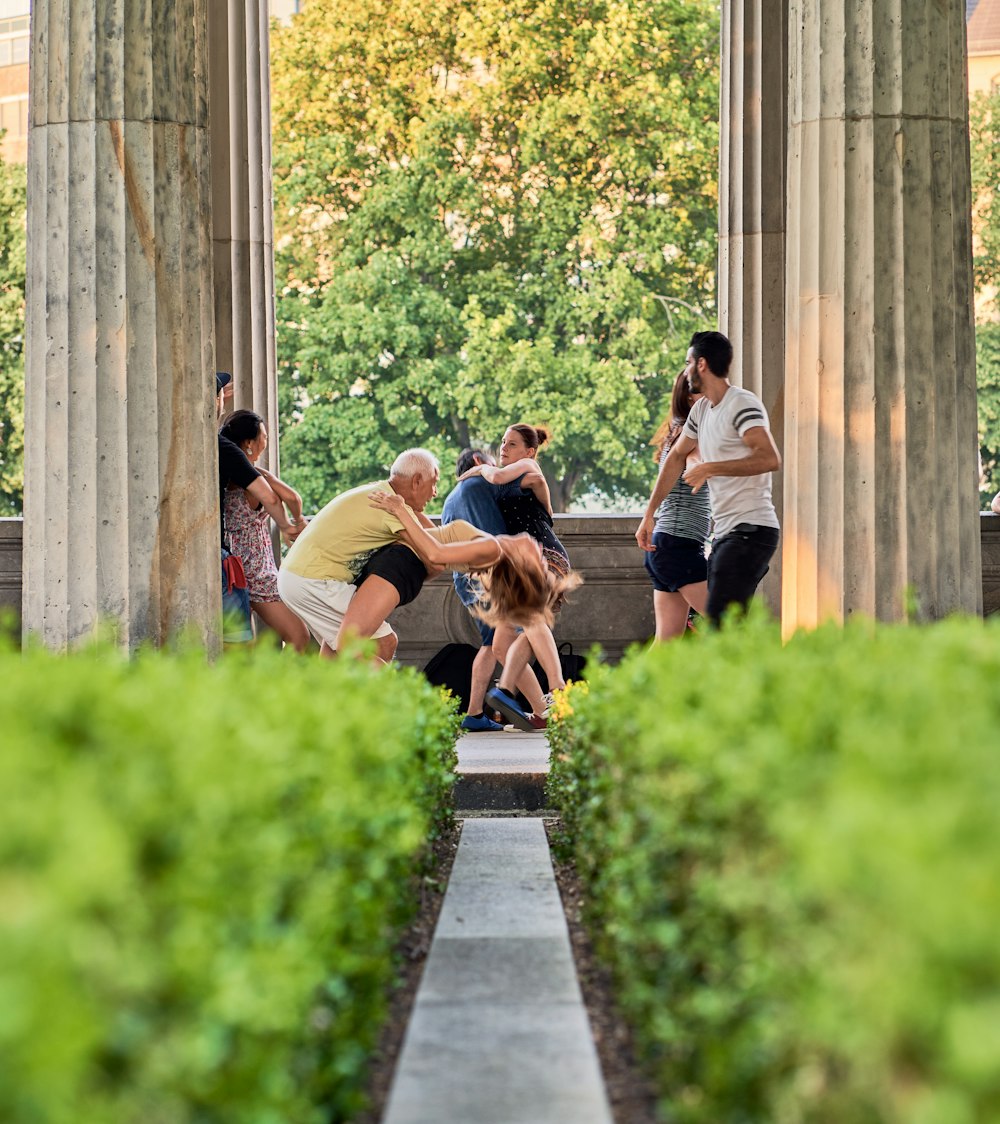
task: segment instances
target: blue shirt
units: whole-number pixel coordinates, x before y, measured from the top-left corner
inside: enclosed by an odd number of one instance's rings
[[[441,521],[443,525],[462,518],[479,529],[493,535],[507,534],[506,526],[498,502],[507,495],[521,495],[521,488],[517,482],[503,485],[492,485],[481,476],[475,476],[459,482],[446,498],[442,510]]]

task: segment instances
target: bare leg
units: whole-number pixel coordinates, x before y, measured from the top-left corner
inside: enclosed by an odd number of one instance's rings
[[[545,673],[550,690],[565,688],[558,651],[551,629],[543,622],[526,627],[525,632],[537,659]]]
[[[544,697],[536,675],[530,665],[526,661],[522,661],[522,671],[516,675],[516,686],[529,702],[533,708],[537,706],[544,710]],[[508,652],[520,634],[510,625],[501,625],[496,629],[493,645],[494,655],[501,664],[506,665]],[[510,681],[505,676],[501,681],[501,685]]]
[[[499,684],[502,689],[513,695],[516,687],[524,694],[533,713],[542,713],[545,709],[545,700],[539,683],[529,663],[532,653],[531,643],[524,632],[518,634],[508,651]]]
[[[342,641],[352,635],[370,639],[399,603],[399,593],[395,586],[381,577],[371,575],[364,580],[351,600],[341,626],[338,648],[342,645]]]
[[[284,643],[293,647],[299,653],[305,652],[309,644],[310,638],[306,625],[290,608],[281,601],[275,602],[252,602],[251,607],[271,629],[276,632]]]
[[[679,592],[670,592],[654,590],[653,596],[656,627],[656,642],[663,642],[681,636],[685,629],[688,615],[689,601]],[[694,589],[693,585],[686,589]]]
[[[516,639],[518,634],[511,625],[501,624],[496,628],[492,647],[497,660],[502,664],[506,663],[508,651]]]
[[[472,666],[469,704],[468,713],[478,715],[483,711],[485,693],[490,684],[497,660],[491,645],[484,645],[479,650]]]
[[[680,591],[690,606],[698,613],[703,616],[707,616],[707,605],[708,593],[707,580],[682,587]]]
[[[382,662],[387,663],[391,661],[395,653],[398,642],[398,636],[393,631],[387,635],[376,639],[376,659]],[[330,647],[327,642],[323,641],[319,654],[322,659],[338,659],[338,650]]]
[[[394,631],[384,636],[377,638],[376,643],[376,658],[385,663],[389,663],[393,659],[398,643],[398,636]]]

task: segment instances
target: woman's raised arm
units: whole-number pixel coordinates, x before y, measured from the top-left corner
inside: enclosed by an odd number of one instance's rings
[[[478,538],[463,542],[443,543],[430,534],[410,510],[401,497],[394,493],[374,492],[369,498],[371,505],[389,512],[401,521],[403,527],[402,538],[418,555],[425,563],[446,568],[460,566],[475,568],[491,566],[497,562],[502,552],[495,538],[484,533]]]

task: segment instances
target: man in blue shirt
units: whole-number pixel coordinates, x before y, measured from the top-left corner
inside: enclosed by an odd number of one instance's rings
[[[441,519],[442,525],[461,519],[492,535],[506,535],[507,529],[497,501],[506,494],[519,495],[521,491],[519,484],[493,485],[480,476],[472,476],[457,483],[444,502]],[[492,646],[495,630],[474,615],[483,642],[472,666],[468,713],[462,721],[462,729],[473,732],[498,731],[503,727],[483,713],[484,698],[497,662]],[[452,575],[456,591],[466,608],[472,612],[477,600],[475,580],[468,575],[456,572]],[[477,465],[494,465],[494,458],[485,451],[467,448],[459,456],[456,471],[458,477]],[[530,697],[542,697],[541,688],[533,671],[528,667],[517,685]]]

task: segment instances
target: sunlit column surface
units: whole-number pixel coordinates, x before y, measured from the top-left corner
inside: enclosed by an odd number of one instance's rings
[[[784,360],[786,73],[787,0],[726,0],[722,5],[722,90],[720,116],[719,312],[721,329],[734,344],[734,381],[760,395],[767,409],[776,443],[783,450],[784,394]],[[780,556],[776,556],[761,591],[776,612],[780,603]],[[781,518],[782,476],[778,472],[773,479],[774,503]]]
[[[891,621],[903,617],[909,588],[924,618],[981,609],[975,381],[964,6],[920,0],[877,0],[867,5],[840,0],[791,0],[789,14],[789,96],[786,329],[786,396],[782,619],[785,633],[858,611]]]
[[[136,0],[125,5],[107,0],[35,0],[32,15],[31,122],[29,150],[25,477],[24,628],[58,648],[90,636],[102,618],[115,624],[123,644],[160,643],[186,626],[211,643],[219,613],[218,496],[210,378],[213,367],[205,0],[178,0],[168,5]]]
[[[234,407],[255,409],[265,419],[271,439],[267,456],[271,469],[277,471],[278,432],[274,322],[274,280],[268,36],[268,6],[266,0],[213,0],[209,15],[211,102],[215,308],[218,368],[232,372],[234,379]]]

